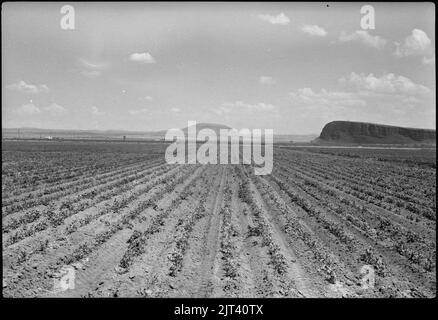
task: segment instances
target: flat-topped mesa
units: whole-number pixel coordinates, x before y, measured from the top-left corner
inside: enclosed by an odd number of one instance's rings
[[[320,142],[357,143],[382,144],[401,144],[424,143],[431,143],[436,144],[436,130],[428,129],[409,128],[394,126],[361,122],[341,121],[333,121],[325,125],[317,141]]]
[[[223,125],[205,124],[200,125],[204,128],[198,131],[196,121],[188,121],[188,126],[183,129],[171,129],[166,132],[165,141],[173,142],[166,148],[165,157],[167,164],[230,164],[255,164],[254,169],[255,175],[265,175],[271,173],[273,166],[273,129],[264,129],[263,135],[261,129],[225,129]],[[231,156],[229,156],[229,149],[231,149]],[[219,135],[215,132],[219,130]],[[239,159],[242,155],[242,161]],[[212,129],[212,125],[216,130]],[[198,142],[202,142],[201,146]]]
[[[228,130],[232,128],[226,125],[225,125],[213,123],[196,123],[196,134],[200,133],[198,132],[204,129],[208,129],[213,130],[219,137],[220,133],[220,129],[224,129]],[[190,126],[180,129],[187,135]]]

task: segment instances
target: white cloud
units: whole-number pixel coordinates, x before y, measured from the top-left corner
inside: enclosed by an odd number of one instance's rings
[[[385,46],[386,42],[387,41],[379,36],[373,36],[368,33],[368,31],[361,30],[357,30],[351,34],[348,34],[342,31],[338,39],[342,42],[349,42],[351,41],[358,42],[362,43],[367,46],[379,49],[381,49]]]
[[[91,109],[91,113],[96,116],[100,116],[105,114],[106,113],[102,111],[98,111],[100,110],[95,106],[92,106]]]
[[[435,62],[435,56],[434,55],[427,57],[423,57],[422,61],[424,65],[425,64],[434,64]]]
[[[312,119],[313,123],[325,124],[327,121],[338,120],[366,121],[370,122],[414,125],[421,117],[425,118],[435,108],[430,89],[420,84],[415,83],[406,77],[390,73],[379,76],[352,73],[348,76],[340,78],[339,83],[345,87],[341,91],[321,89],[319,92],[310,88],[302,88],[290,93],[289,97],[292,105],[291,116],[301,120]],[[414,110],[416,117],[412,117]]]
[[[181,112],[181,109],[176,107],[172,107],[171,110],[172,112],[177,113]]]
[[[305,125],[309,118],[313,120],[307,125],[312,126],[318,123],[318,126],[322,126],[326,123],[333,120],[353,120],[353,116],[360,117],[363,109],[367,106],[367,102],[363,98],[352,92],[340,91],[329,91],[325,89],[321,89],[319,92],[315,91],[310,88],[302,88],[289,93],[291,108],[290,121],[298,121]]]
[[[354,93],[350,92],[336,91],[328,91],[324,88],[319,92],[315,92],[310,88],[303,88],[289,94],[292,101],[297,104],[302,105],[308,105],[313,106],[317,108],[322,106],[335,107],[341,107],[364,106],[366,105],[366,101],[359,97]]]
[[[236,101],[234,102],[227,102],[223,103],[220,107],[215,109],[216,113],[221,115],[226,113],[230,113],[236,111],[244,111],[246,112],[251,111],[249,112],[258,111],[273,111],[275,108],[275,106],[271,104],[268,104],[261,102],[254,104],[244,103],[246,102],[240,101]]]
[[[425,64],[433,64],[435,61],[434,54],[434,50],[431,45],[432,43],[430,39],[425,32],[419,29],[413,29],[412,34],[405,38],[404,43],[395,42],[396,49],[394,53],[397,57],[416,56],[423,56],[422,62]]]
[[[145,64],[149,64],[157,62],[155,60],[149,52],[145,52],[143,53],[134,53],[129,56],[129,60],[131,61]]]
[[[104,61],[89,61],[82,58],[79,58],[78,61],[79,65],[89,70],[104,70],[108,68],[110,64],[108,62]]]
[[[96,78],[100,76],[101,75],[101,71],[95,70],[83,70],[79,72],[86,77],[91,78]]]
[[[319,25],[305,25],[302,27],[302,31],[309,34],[313,36],[325,37],[327,35],[327,31],[323,28],[318,26]]]
[[[45,111],[46,111],[53,114],[61,114],[65,112],[67,110],[64,107],[55,103],[50,104],[50,105],[43,108],[44,110]]]
[[[260,76],[259,79],[259,83],[265,85],[271,85],[275,83],[274,79],[272,77],[268,76]]]
[[[85,59],[81,58],[77,58],[77,64],[79,68],[79,73],[84,76],[88,78],[96,78],[100,76],[104,70],[108,69],[110,65],[110,63],[105,61],[89,61]]]
[[[374,76],[372,73],[367,75],[363,74],[357,74],[353,72],[347,77],[341,77],[340,82],[344,84],[348,84],[352,85],[358,89],[364,91],[369,91],[379,93],[394,93],[414,95],[422,95],[430,93],[430,89],[420,84],[416,84],[410,79],[403,76],[397,76],[392,73],[386,74],[379,77]]]
[[[284,25],[288,25],[290,22],[290,20],[288,16],[286,16],[283,12],[275,16],[267,14],[262,14],[258,15],[258,18],[265,21],[269,22],[272,24]]]
[[[132,109],[128,111],[131,115],[136,115],[145,114],[149,111],[148,110],[147,108],[143,108],[141,109]]]
[[[17,108],[16,112],[21,115],[33,115],[41,113],[41,110],[36,106],[32,103],[28,103],[23,105],[18,108]]]
[[[238,101],[234,102],[227,102],[223,104],[224,107],[237,108],[242,108],[255,111],[269,111],[275,109],[274,105],[261,102],[254,104],[249,104],[241,101]]]
[[[138,97],[138,99],[136,100],[143,102],[150,102],[154,100],[152,96],[141,96],[143,97]]]
[[[418,29],[414,29],[411,35],[406,38],[403,44],[397,43],[397,48],[395,53],[397,56],[420,55],[424,54],[431,49],[431,41],[427,35],[424,31]]]
[[[33,94],[45,93],[49,92],[49,88],[44,84],[40,85],[28,84],[24,81],[22,80],[17,83],[8,85],[6,87],[7,89],[24,93]]]

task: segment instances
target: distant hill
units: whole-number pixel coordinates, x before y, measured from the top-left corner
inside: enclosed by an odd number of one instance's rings
[[[288,134],[276,135],[275,133],[273,138],[275,143],[282,143],[299,142],[297,143],[309,142],[318,137],[318,135],[316,134],[299,135],[295,134]],[[197,132],[203,129],[207,128],[212,129],[216,134],[218,138],[220,135],[220,129],[231,129],[231,127],[225,125],[212,123],[197,123],[196,126]],[[187,136],[188,127],[182,129]],[[262,137],[263,135],[263,129],[262,131]]]
[[[124,135],[128,139],[146,139],[159,140],[164,138],[165,131],[154,131],[148,132],[121,130],[81,130],[59,129],[22,128],[2,128],[2,138],[6,138],[13,139],[17,138],[24,139],[68,139],[88,139],[109,140],[118,139],[122,140]]]
[[[209,129],[213,130],[216,134],[218,137],[220,134],[220,129],[227,129],[225,130],[231,129],[231,128],[225,125],[212,123],[196,123],[196,133],[203,129]],[[184,135],[187,135],[189,127],[186,127],[181,130],[186,134]]]
[[[341,144],[345,143],[362,144],[416,144],[420,143],[431,144],[436,144],[436,130],[426,129],[409,128],[371,123],[344,121],[333,121],[325,125],[319,137],[313,142],[320,143],[337,143]]]
[[[19,138],[22,139],[83,139],[110,140],[122,140],[125,135],[127,140],[164,140],[166,130],[154,131],[140,131],[118,130],[81,130],[59,129],[22,128],[2,128],[2,138],[13,139]],[[274,142],[282,143],[299,142],[309,142],[318,137],[318,135],[276,135],[274,131]],[[219,138],[220,135],[220,129],[231,129],[230,127],[222,124],[210,123],[196,123],[197,133],[201,130],[207,128],[212,129]],[[180,129],[187,135],[188,127]]]

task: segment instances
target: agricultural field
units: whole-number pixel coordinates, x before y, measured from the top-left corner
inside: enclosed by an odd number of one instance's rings
[[[256,176],[250,165],[170,165],[163,160],[166,144],[158,143],[39,141],[2,141],[2,227],[3,293],[5,297],[355,297],[435,297],[436,291],[436,150],[364,150],[274,147],[274,169],[270,175]],[[67,289],[59,286],[66,274],[73,275]],[[370,272],[374,274],[373,283],[363,281]]]

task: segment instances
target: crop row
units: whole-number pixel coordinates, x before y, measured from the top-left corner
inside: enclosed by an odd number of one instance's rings
[[[341,201],[337,193],[314,182],[296,175],[289,174],[284,178],[290,181],[295,185],[315,199],[319,205],[324,207],[338,217],[347,226],[351,223],[363,234],[373,240],[378,238],[385,239],[390,236],[395,244],[414,242],[418,249],[421,244],[422,252],[418,252],[415,257],[411,254],[407,254],[408,250],[404,250],[402,255],[406,257],[410,261],[416,263],[425,268],[426,271],[430,271],[433,265],[431,252],[432,244],[428,242],[425,238],[412,231],[393,224],[390,220],[378,215],[375,217],[376,223],[375,228],[371,228],[367,221],[370,221],[374,213],[363,207],[359,206],[352,201],[348,201],[349,207],[344,204],[347,201]],[[284,175],[288,173],[287,169],[284,171],[280,170]]]
[[[435,220],[435,213],[432,209],[424,207],[419,207],[418,205],[408,202],[394,200],[391,196],[386,195],[374,190],[373,188],[366,188],[355,182],[350,182],[347,184],[337,181],[335,177],[331,177],[323,170],[318,170],[310,168],[306,168],[306,170],[294,167],[295,170],[308,176],[349,194],[364,201],[368,202],[397,214],[400,214],[400,208],[404,208],[413,214],[423,216],[431,220]]]
[[[72,252],[60,258],[58,263],[71,264],[82,259],[98,248],[116,233],[119,231],[128,227],[133,228],[132,222],[144,212],[147,208],[151,207],[156,203],[151,201],[151,197],[155,197],[156,201],[164,197],[169,193],[165,190],[174,189],[179,184],[180,184],[187,180],[188,176],[194,172],[191,169],[186,171],[181,171],[180,175],[158,181],[157,185],[161,187],[153,194],[135,204],[135,206],[130,208],[124,212],[119,214],[116,221],[112,223],[106,230],[100,232],[90,241],[85,242],[76,247]],[[134,232],[133,235],[138,233]],[[129,238],[132,240],[133,237]]]
[[[40,199],[43,197],[51,195],[55,193],[63,192],[74,192],[79,186],[83,189],[95,185],[100,184],[117,179],[119,176],[127,175],[151,168],[164,162],[161,160],[156,160],[151,162],[122,168],[111,172],[101,174],[97,174],[86,177],[83,176],[71,182],[65,182],[52,186],[46,186],[38,191],[22,194],[17,197],[9,198],[3,200],[3,207],[7,207],[17,202],[25,202],[29,205],[34,204],[36,199]]]
[[[103,165],[99,165],[95,163],[92,163],[88,165],[80,166],[77,165],[69,169],[66,169],[64,173],[60,172],[54,172],[41,176],[35,178],[35,183],[11,184],[1,193],[4,200],[17,196],[21,196],[27,193],[30,193],[41,189],[45,189],[60,185],[66,184],[71,182],[96,176],[137,166],[141,164],[147,164],[155,161],[160,158],[150,156],[139,159],[138,158],[125,160],[114,158],[115,159],[110,159]]]
[[[50,227],[55,227],[63,224],[65,219],[74,215],[86,209],[95,205],[100,202],[107,200],[125,191],[129,190],[136,185],[141,185],[141,189],[132,192],[128,198],[123,202],[116,202],[118,206],[124,205],[142,194],[156,184],[160,183],[169,176],[162,177],[155,181],[152,180],[150,184],[142,184],[146,181],[148,181],[159,175],[168,171],[169,167],[163,166],[160,170],[156,170],[151,174],[146,174],[142,177],[138,175],[128,178],[123,178],[110,185],[107,185],[94,192],[94,198],[88,199],[83,195],[79,195],[63,203],[58,207],[50,206],[38,214],[30,215],[22,215],[20,220],[18,220],[18,225],[23,227],[17,227],[16,231],[4,242],[8,246]]]
[[[76,194],[73,198],[64,200],[61,209],[64,207],[68,208],[71,203],[75,203],[82,199],[90,199],[94,198],[102,192],[108,190],[109,190],[122,184],[137,180],[147,176],[152,172],[161,170],[167,166],[165,165],[158,165],[154,164],[151,166],[146,167],[144,171],[137,172],[136,170],[130,171],[127,175],[123,172],[115,175],[108,175],[100,180],[92,180],[87,182],[83,185],[78,185],[74,187],[65,189],[57,192],[34,199],[11,205],[3,208],[3,217],[10,215],[10,214],[42,205],[48,206],[55,201],[68,196]]]
[[[176,198],[172,200],[170,205],[164,210],[159,210],[159,212],[151,221],[147,229],[142,232],[137,231],[133,233],[131,237],[128,241],[129,245],[122,258],[119,263],[119,265],[123,270],[127,271],[133,262],[135,258],[139,256],[145,252],[145,247],[148,239],[154,234],[159,232],[169,214],[178,208],[182,201],[186,200],[191,192],[191,187],[195,185],[197,181],[197,177],[193,177],[191,180],[187,181],[183,189]]]

